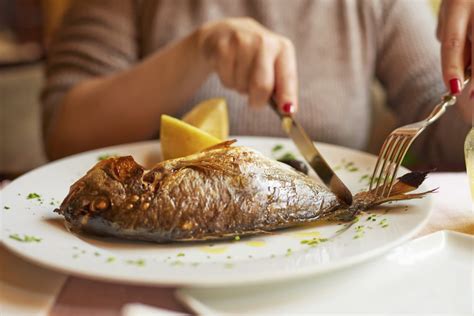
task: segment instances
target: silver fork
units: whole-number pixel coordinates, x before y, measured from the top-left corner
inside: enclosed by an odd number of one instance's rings
[[[449,94],[442,97],[442,102],[436,105],[427,118],[421,121],[400,127],[391,132],[384,142],[380,151],[379,156],[370,181],[369,190],[375,189],[374,194],[381,197],[388,197],[391,191],[396,174],[403,159],[406,153],[413,142],[426,128],[441,117],[445,113],[446,109],[456,103],[456,96]],[[469,83],[471,75],[470,69],[468,69],[465,76],[464,87]]]

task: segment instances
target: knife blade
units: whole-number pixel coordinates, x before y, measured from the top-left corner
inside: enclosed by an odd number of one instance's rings
[[[306,161],[319,177],[322,181],[337,197],[348,205],[352,205],[352,194],[346,186],[335,173],[328,164],[304,130],[301,125],[298,124],[291,115],[284,115],[279,112],[277,104],[272,98],[270,102],[271,105],[280,118],[282,127],[285,132],[292,140]]]

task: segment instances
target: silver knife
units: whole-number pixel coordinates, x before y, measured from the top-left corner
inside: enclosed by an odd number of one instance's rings
[[[304,130],[301,125],[298,124],[291,115],[285,115],[280,112],[274,99],[270,98],[270,104],[281,119],[282,128],[293,141],[299,151],[311,167],[323,182],[337,197],[348,205],[352,205],[352,195],[350,191],[339,178],[327,163]]]

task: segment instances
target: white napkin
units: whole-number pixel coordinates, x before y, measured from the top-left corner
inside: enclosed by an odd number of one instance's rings
[[[11,316],[18,315],[47,315],[62,287],[66,279],[65,275],[51,271],[29,263],[8,251],[4,246],[0,244],[0,315],[7,315]]]
[[[467,174],[463,172],[457,173],[435,173],[429,174],[426,180],[426,186],[431,189],[438,188],[437,192],[431,195],[433,203],[432,202],[433,212],[427,224],[423,229],[418,236],[424,235],[441,230],[452,230],[464,233],[474,234],[474,213]]]

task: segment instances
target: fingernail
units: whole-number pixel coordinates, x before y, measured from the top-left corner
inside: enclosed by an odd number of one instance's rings
[[[290,114],[294,113],[294,107],[292,103],[290,102],[288,102],[284,104],[283,103],[282,110],[285,114]]]
[[[460,94],[461,92],[462,87],[461,86],[461,82],[459,79],[455,78],[454,78],[449,81],[450,89],[451,94],[456,95]]]

